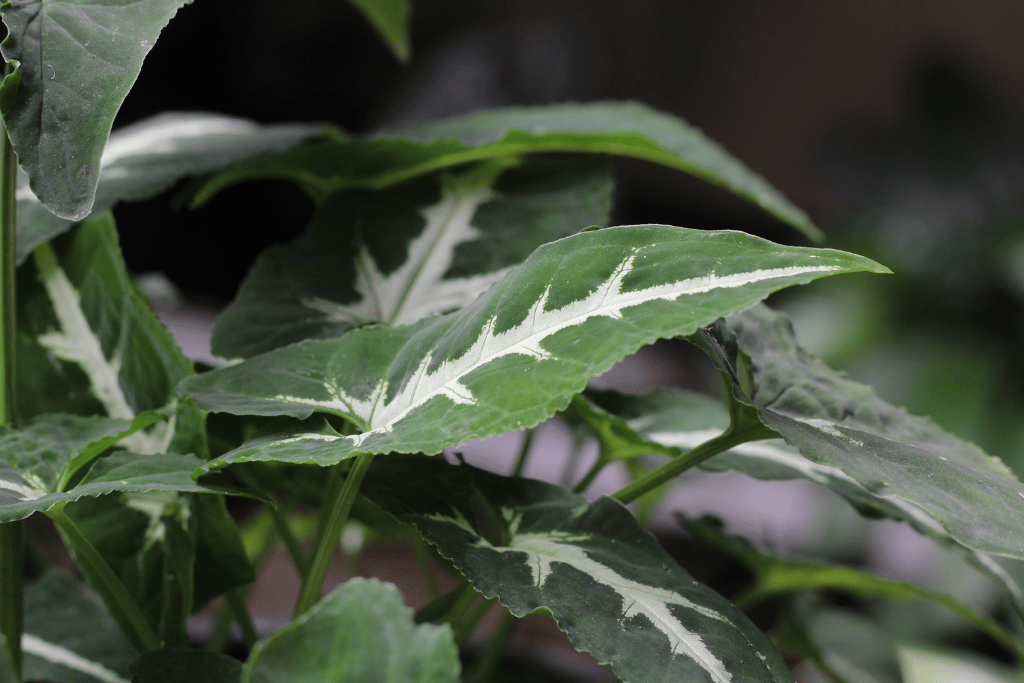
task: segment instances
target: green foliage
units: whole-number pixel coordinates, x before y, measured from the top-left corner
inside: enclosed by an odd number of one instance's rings
[[[41,511],[55,523],[98,601],[76,579],[48,570],[23,593],[11,577],[0,588],[3,632],[22,647],[0,647],[0,679],[118,683],[329,681],[455,682],[461,678],[460,651],[496,600],[506,611],[470,678],[499,680],[502,650],[518,619],[530,614],[551,616],[574,644],[628,683],[668,680],[772,683],[793,681],[780,649],[840,681],[852,671],[899,681],[898,651],[909,680],[924,666],[918,651],[898,648],[878,624],[813,602],[807,593],[935,603],[968,620],[1014,656],[1024,650],[1014,629],[938,590],[878,577],[853,566],[782,559],[706,523],[687,522],[695,552],[671,555],[624,504],[641,498],[647,507],[683,472],[738,470],[759,479],[805,479],[835,492],[865,516],[900,520],[981,568],[1023,615],[1022,591],[992,554],[1024,560],[1024,488],[1001,462],[830,369],[800,349],[786,318],[759,303],[781,289],[839,273],[889,271],[872,260],[840,251],[776,245],[753,236],[659,225],[609,226],[614,193],[610,154],[662,164],[721,186],[816,240],[822,236],[805,215],[757,175],[685,122],[634,102],[500,109],[357,137],[317,124],[264,125],[216,115],[166,114],[109,132],[115,115],[160,31],[185,1],[16,1],[0,6],[9,33],[2,54],[15,67],[0,86],[0,110],[22,167],[0,179],[0,229],[17,238],[0,276],[17,279],[16,320],[3,334],[16,340],[17,370],[1,380],[17,394],[17,420],[0,427],[0,579],[21,565],[23,519]],[[271,178],[296,183],[316,204],[305,234],[263,252],[214,329],[213,350],[229,363],[197,373],[128,276],[110,208],[151,197],[188,177],[193,206],[236,182]],[[445,459],[444,451],[476,439],[533,428],[558,415],[599,446],[596,462],[573,489],[519,477],[503,476]],[[705,352],[725,382],[724,401],[693,392],[663,391],[640,397],[586,390],[589,382],[641,347],[663,338],[685,338]],[[394,587],[372,579],[352,578],[315,603],[339,539],[355,569],[365,538],[413,543],[434,593],[438,566],[462,583],[414,614]],[[247,609],[244,589],[277,540],[287,547],[302,584],[294,621],[260,640]],[[403,0],[350,0],[401,61],[409,57],[409,4]],[[755,582],[737,602],[682,568],[712,549],[743,565]],[[224,604],[206,651],[190,649],[189,617],[222,595]],[[604,467],[622,463],[631,480],[611,498],[582,496]],[[742,609],[769,596],[783,607],[766,634]],[[267,508],[239,524],[225,503],[225,494],[249,495]],[[232,620],[240,626],[248,647],[244,663],[221,653]]]

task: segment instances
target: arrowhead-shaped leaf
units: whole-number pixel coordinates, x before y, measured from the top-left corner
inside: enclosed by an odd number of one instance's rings
[[[0,7],[9,34],[0,47],[5,60],[18,62],[17,68],[0,85],[0,111],[21,165],[30,176],[32,190],[54,214],[75,221],[88,215],[92,207],[100,172],[100,159],[118,109],[140,73],[143,60],[172,16],[190,0],[13,0]]]
[[[410,452],[437,453],[446,446],[535,425],[563,408],[588,380],[657,338],[689,334],[723,314],[740,311],[778,289],[831,274],[861,270],[881,272],[885,269],[861,257],[834,251],[783,247],[740,233],[704,232],[666,226],[630,226],[586,232],[543,246],[465,309],[408,326],[360,328],[337,340],[306,341],[186,380],[181,388],[208,410],[305,418],[315,411],[337,414],[353,422],[363,433],[346,437],[322,433],[298,433],[274,445],[245,446],[211,463],[212,469],[243,460],[292,460],[323,464],[334,463],[355,453]]]
[[[304,145],[278,155],[270,155],[217,176],[198,193],[195,200],[200,203],[228,185],[252,178],[278,178],[295,180],[315,196],[325,197],[341,189],[352,188],[382,189],[417,176],[472,161],[541,152],[578,152],[612,154],[652,161],[701,177],[753,202],[817,242],[823,236],[803,212],[783,197],[779,192],[712,141],[680,119],[633,102],[602,102],[598,103],[498,109],[401,129],[382,131],[370,138]]]
[[[607,225],[612,186],[607,160],[603,156],[527,162],[489,162],[461,172],[432,176],[389,191],[373,193],[346,192],[333,195],[319,209],[306,234],[293,243],[270,248],[257,261],[234,301],[217,320],[212,341],[213,352],[221,357],[246,357],[306,338],[331,338],[367,323],[405,324],[466,306],[541,244],[565,237],[591,225]]]
[[[127,670],[136,653],[100,602],[79,583],[57,570],[49,570],[25,590],[24,680],[57,681],[64,683],[128,683]]]
[[[905,519],[921,532],[942,538],[948,536],[969,549],[1024,559],[1024,487],[1004,464],[972,445],[946,433],[929,420],[913,416],[882,401],[870,388],[846,378],[805,353],[797,344],[787,317],[761,305],[713,326],[703,342],[717,345],[724,351],[716,360],[735,358],[738,351],[749,356],[752,391],[739,399],[756,406],[762,422],[799,450],[811,471],[827,468],[833,480],[842,480],[877,497],[879,512]],[[743,386],[734,365],[725,368]]]
[[[111,134],[102,155],[93,213],[112,208],[117,202],[147,199],[169,188],[181,178],[214,172],[266,152],[283,150],[324,130],[323,126],[303,124],[264,125],[243,119],[219,115],[183,112],[162,114],[119,128]],[[74,222],[55,215],[42,204],[30,188],[28,175],[21,170],[17,194],[18,231],[16,261],[21,264],[39,244],[68,230]]]
[[[394,586],[371,579],[354,578],[336,588],[309,611],[284,628],[257,643],[243,669],[242,683],[405,683],[455,683],[459,680],[460,666],[450,627],[414,623],[412,610],[403,604],[402,596]]]
[[[623,505],[605,496],[592,503],[560,487],[538,481],[504,477],[419,456],[389,456],[379,461],[363,483],[363,495],[404,523],[412,524],[486,596],[495,596],[517,617],[546,607],[579,650],[591,653],[600,663],[610,663],[624,683],[655,681],[776,682],[793,680],[767,637],[725,598],[697,582],[666,553]],[[499,528],[481,529],[472,499],[492,510],[486,518]]]

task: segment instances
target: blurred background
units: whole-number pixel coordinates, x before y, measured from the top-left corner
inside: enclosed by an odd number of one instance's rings
[[[826,231],[829,246],[864,254],[890,267],[895,275],[832,278],[778,295],[771,303],[789,312],[807,349],[873,387],[888,401],[934,418],[940,425],[1000,457],[1024,476],[1024,198],[1024,4],[1019,0],[935,0],[924,4],[853,0],[831,3],[668,0],[413,0],[412,61],[400,66],[348,3],[297,0],[200,0],[182,9],[155,47],[118,118],[120,125],[169,109],[217,111],[263,121],[330,121],[356,133],[503,105],[633,98],[687,119],[784,192]],[[198,212],[169,212],[175,191],[149,203],[117,207],[127,265],[137,273],[162,272],[191,305],[175,314],[180,335],[193,334],[201,346],[211,315],[231,297],[259,250],[298,236],[312,212],[308,200],[289,184],[266,182],[233,187]],[[720,491],[696,481],[672,494],[674,504],[692,513],[717,512],[762,545],[848,560],[954,592],[967,603],[999,611],[999,599],[983,580],[899,526],[861,521],[832,495],[798,484],[736,483],[732,500],[761,497],[760,507],[748,517],[724,507]],[[756,208],[700,181],[646,163],[616,160],[615,224],[664,223],[704,229],[738,229],[792,245],[804,239]],[[666,341],[619,369],[607,382],[640,391],[663,385],[703,388],[712,374],[678,343]],[[909,641],[937,635],[999,658],[1000,654],[937,611],[880,605],[870,611]],[[875,652],[870,629],[846,614],[825,613],[831,632],[853,634],[836,647]],[[515,435],[501,443],[469,446],[468,456],[518,448]],[[870,680],[895,680],[888,662]],[[564,429],[550,438],[571,441]]]

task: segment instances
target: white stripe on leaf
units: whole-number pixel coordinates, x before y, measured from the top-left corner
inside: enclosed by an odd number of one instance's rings
[[[49,642],[31,634],[25,633],[22,637],[22,648],[25,653],[68,668],[87,675],[103,683],[129,683],[127,679],[122,677],[102,664],[85,658],[62,646]]]
[[[572,544],[572,540],[587,540],[549,534],[520,533],[514,535],[510,545],[506,547],[488,546],[497,552],[525,553],[536,587],[541,588],[550,574],[554,563],[562,563],[586,574],[599,583],[613,589],[623,600],[622,622],[642,614],[667,637],[672,655],[680,654],[689,657],[710,673],[715,683],[729,683],[733,678],[724,663],[711,652],[699,634],[690,631],[673,615],[670,605],[676,605],[710,618],[729,623],[724,616],[708,608],[696,604],[671,590],[643,584],[621,576],[610,568],[592,559],[582,547]]]
[[[539,361],[554,358],[542,345],[543,341],[560,331],[598,317],[621,318],[623,309],[658,300],[674,301],[682,296],[705,293],[718,289],[736,288],[763,281],[814,273],[842,270],[839,266],[793,266],[721,275],[711,274],[637,290],[623,291],[623,282],[633,268],[635,253],[623,260],[605,281],[586,297],[557,309],[546,310],[551,286],[547,287],[520,324],[500,333],[495,332],[497,317],[489,318],[472,346],[459,357],[441,362],[432,372],[427,372],[435,360],[433,354],[427,354],[401,388],[390,400],[385,401],[389,387],[387,380],[381,380],[366,399],[358,399],[330,380],[324,386],[331,399],[325,400],[277,394],[276,399],[350,414],[367,426],[362,434],[346,437],[357,447],[371,435],[391,432],[396,423],[434,398],[443,397],[455,404],[475,405],[478,401],[462,381],[468,374],[507,355],[523,355]]]

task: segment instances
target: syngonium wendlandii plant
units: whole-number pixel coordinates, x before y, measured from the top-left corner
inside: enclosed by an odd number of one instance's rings
[[[355,138],[326,126],[258,124],[224,116],[172,113],[110,132],[115,114],[160,31],[185,2],[23,0],[3,5],[9,71],[0,92],[6,130],[2,179],[4,359],[0,472],[0,624],[5,639],[0,680],[108,681],[238,680],[453,681],[460,677],[458,650],[495,598],[506,610],[471,675],[480,682],[494,676],[516,616],[548,613],[578,648],[611,665],[621,680],[792,681],[776,644],[842,678],[795,612],[774,642],[723,596],[691,578],[624,507],[691,468],[733,469],[764,479],[808,479],[839,493],[865,514],[905,521],[992,575],[1020,611],[1021,591],[991,555],[1024,558],[1024,488],[999,462],[823,366],[800,350],[784,317],[759,304],[770,292],[827,275],[886,269],[862,257],[830,250],[779,246],[747,235],[654,225],[606,227],[612,197],[608,154],[637,157],[692,173],[742,196],[816,240],[820,235],[804,214],[736,160],[680,120],[629,102],[506,109]],[[198,375],[132,283],[121,256],[110,206],[156,195],[187,175],[204,179],[191,196],[196,206],[229,184],[262,177],[296,182],[317,206],[306,235],[263,253],[214,330],[214,353],[240,361]],[[413,616],[393,586],[356,578],[317,601],[338,536],[352,512],[373,531],[415,538],[465,580]],[[572,489],[521,478],[522,458],[510,477],[450,463],[438,454],[471,439],[531,428],[560,412],[585,425],[600,444],[597,463]],[[1003,626],[943,595],[844,568],[767,557],[708,523],[682,520],[695,536],[748,566],[756,579],[742,603],[819,587],[893,599],[930,599],[962,615],[1018,656],[1022,646]],[[724,378],[727,402],[675,390],[639,397],[587,391],[587,382],[647,343],[682,336],[706,351]],[[258,642],[243,591],[276,535],[286,546],[303,581],[294,623]],[[100,606],[71,578],[53,571],[23,587],[24,517],[42,511],[59,527]],[[186,618],[218,596],[226,598],[220,626],[239,623],[250,651],[244,664],[216,652],[225,631],[213,637],[212,651],[187,650]],[[406,1],[352,0],[402,59],[408,55]],[[613,496],[590,501],[582,495],[601,467],[623,460],[633,481]],[[224,494],[250,495],[268,504],[241,532],[224,505]],[[316,509],[311,553],[303,552],[290,514],[297,505]]]

